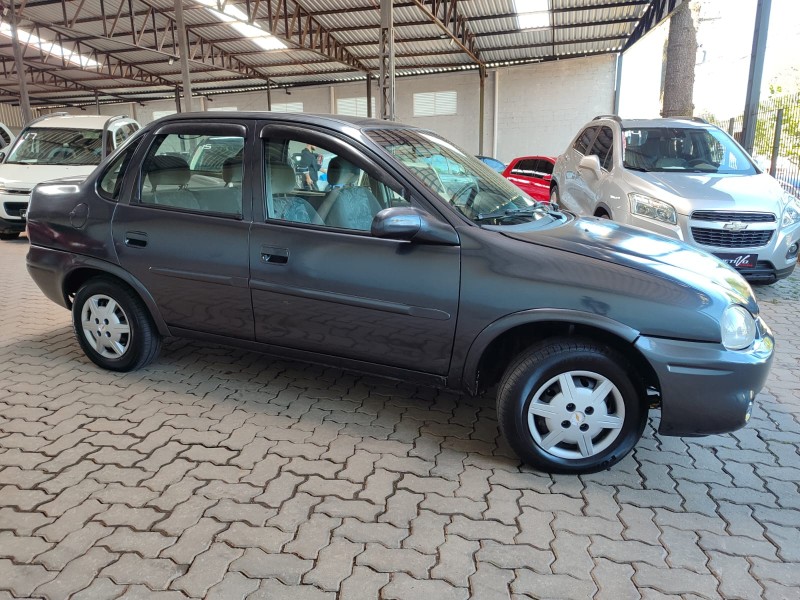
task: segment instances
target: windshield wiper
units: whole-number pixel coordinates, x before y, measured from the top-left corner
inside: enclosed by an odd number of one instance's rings
[[[502,209],[487,213],[479,213],[473,220],[475,223],[488,220],[510,218],[510,217],[530,215],[537,213],[556,214],[556,211],[548,210],[543,204],[539,203],[533,206],[522,208]]]
[[[635,166],[625,165],[625,168],[629,170],[639,171],[644,172],[650,172],[651,170],[647,168]]]

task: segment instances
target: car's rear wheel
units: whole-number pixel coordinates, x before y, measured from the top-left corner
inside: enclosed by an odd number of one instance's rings
[[[556,339],[544,342],[528,350],[509,366],[498,388],[497,406],[499,427],[512,448],[523,461],[538,469],[553,473],[589,473],[608,468],[623,458],[634,446],[641,436],[646,422],[647,412],[640,387],[634,383],[628,363],[619,353],[604,345],[587,340]]]
[[[102,277],[89,280],[76,292],[72,310],[74,331],[85,354],[96,364],[106,369],[125,372],[138,369],[151,362],[159,354],[161,339],[143,302],[127,285],[109,278]]]
[[[550,191],[550,203],[552,207],[556,208],[560,208],[560,197],[558,188],[555,185]]]
[[[0,233],[0,240],[5,241],[9,241],[17,239],[20,235],[20,233],[18,232],[10,232],[8,233]]]

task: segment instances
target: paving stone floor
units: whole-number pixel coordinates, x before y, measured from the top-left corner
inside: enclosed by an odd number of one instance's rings
[[[584,477],[546,476],[521,467],[498,436],[493,399],[468,397],[226,348],[178,340],[167,341],[159,361],[139,372],[122,375],[99,370],[84,357],[71,333],[69,312],[47,301],[29,279],[23,266],[28,240],[0,245],[0,597],[73,598],[367,599],[534,598],[800,598],[800,453],[800,273],[774,286],[756,288],[764,315],[778,336],[776,362],[749,427],[734,434],[695,439],[660,438],[650,426],[635,452],[610,471]]]

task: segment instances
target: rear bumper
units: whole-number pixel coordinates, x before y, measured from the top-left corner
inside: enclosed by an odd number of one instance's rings
[[[671,436],[697,436],[724,433],[741,429],[749,419],[755,397],[766,382],[773,356],[774,339],[767,325],[759,318],[758,323],[759,335],[751,348],[741,351],[730,351],[715,343],[702,343],[642,337],[635,344],[656,371],[661,387],[661,420],[658,433]]]

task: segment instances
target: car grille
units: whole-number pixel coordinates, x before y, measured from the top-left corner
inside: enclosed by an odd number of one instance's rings
[[[21,212],[27,209],[28,204],[23,202],[6,202],[3,204],[5,212],[12,217],[21,217]]]
[[[707,246],[731,248],[743,248],[764,246],[768,244],[775,230],[758,230],[733,232],[720,229],[698,228],[693,227],[691,230],[695,242],[701,245]]]
[[[770,213],[754,212],[718,211],[694,211],[691,216],[692,220],[731,222],[729,221],[748,222],[775,222],[776,218],[774,214]]]

